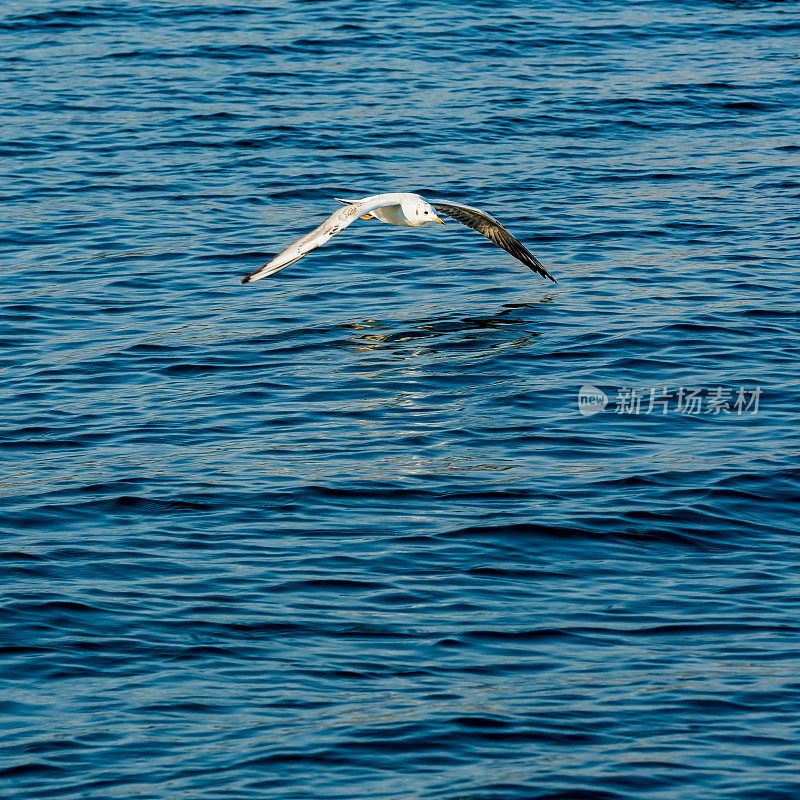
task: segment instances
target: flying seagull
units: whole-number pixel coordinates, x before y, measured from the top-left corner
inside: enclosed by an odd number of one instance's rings
[[[419,195],[411,193],[384,193],[370,196],[357,200],[334,198],[346,206],[337,210],[316,228],[291,244],[265,264],[242,279],[241,283],[248,283],[273,275],[322,245],[357,219],[377,219],[382,222],[409,227],[418,227],[430,222],[444,223],[436,213],[444,213],[459,222],[479,232],[533,271],[556,283],[555,279],[534,256],[495,219],[488,214],[475,208],[450,201],[427,201]]]

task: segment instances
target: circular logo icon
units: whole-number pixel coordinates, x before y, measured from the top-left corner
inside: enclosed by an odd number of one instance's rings
[[[593,385],[585,384],[580,389],[578,395],[578,409],[580,414],[584,416],[590,416],[598,413],[604,410],[608,402],[608,397],[603,391]]]

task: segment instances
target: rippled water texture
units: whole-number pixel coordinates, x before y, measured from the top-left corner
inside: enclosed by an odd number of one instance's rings
[[[0,336],[2,559],[0,634],[0,795],[18,800],[229,800],[334,798],[472,800],[796,800],[800,795],[800,549],[798,545],[798,249],[800,245],[800,5],[794,2],[598,2],[413,4],[393,2],[73,2],[5,2],[0,10]],[[560,281],[551,285],[457,222],[411,230],[363,221],[279,275],[245,287],[237,281],[337,207],[332,198],[406,189],[483,207],[509,225]],[[699,390],[702,408],[676,407]]]

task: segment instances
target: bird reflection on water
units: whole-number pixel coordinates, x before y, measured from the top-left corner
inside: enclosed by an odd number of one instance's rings
[[[387,323],[371,319],[358,323],[349,323],[341,326],[354,332],[350,342],[358,350],[374,350],[382,347],[416,342],[427,341],[426,349],[435,352],[437,340],[449,349],[472,342],[481,349],[495,349],[499,347],[522,347],[534,338],[542,334],[542,330],[529,330],[512,338],[506,335],[501,338],[490,341],[481,332],[494,330],[506,333],[522,326],[535,324],[535,319],[529,318],[525,311],[534,309],[544,303],[552,303],[556,293],[551,293],[537,302],[506,303],[496,312],[483,315],[462,316],[453,312],[441,318],[428,317],[392,323]]]

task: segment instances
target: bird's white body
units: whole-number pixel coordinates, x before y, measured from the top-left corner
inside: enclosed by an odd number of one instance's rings
[[[368,201],[376,201],[387,204],[376,207],[368,212],[369,216],[385,223],[407,227],[419,227],[431,221],[441,222],[434,208],[419,195],[411,193],[388,193],[380,195],[376,195],[360,200],[345,200],[336,198],[340,202],[350,205],[356,205]]]
[[[381,222],[408,227],[418,227],[424,224],[430,220],[416,220],[408,216],[403,210],[402,205],[393,205],[376,209],[370,214]]]
[[[298,260],[311,251],[326,243],[330,238],[343,230],[359,218],[370,219],[375,218],[384,223],[407,227],[419,227],[433,221],[444,224],[436,212],[439,211],[478,231],[526,265],[543,276],[555,281],[533,255],[496,220],[488,214],[472,207],[445,201],[430,203],[418,194],[410,193],[383,193],[356,200],[339,200],[346,205],[337,210],[312,231],[291,244],[261,267],[242,279],[242,283],[252,282],[274,274]]]

